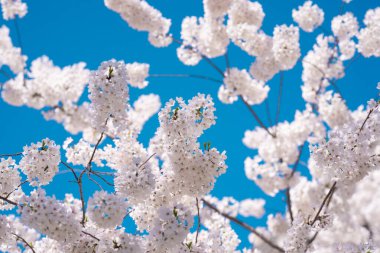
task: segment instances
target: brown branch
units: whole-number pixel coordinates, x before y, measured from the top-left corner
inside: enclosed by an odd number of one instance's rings
[[[210,203],[204,199],[202,199],[202,200],[206,206],[222,216],[237,224],[254,234],[271,247],[279,251],[280,252],[285,252],[285,250],[274,243],[270,241],[270,240],[260,233],[254,228],[247,224],[228,214],[222,212],[215,207]]]
[[[367,122],[374,110],[378,109],[377,108],[380,104],[380,102],[378,102],[376,106],[370,109],[369,114],[368,112],[367,116],[361,126],[359,130],[359,133],[363,130],[366,122]]]
[[[206,60],[207,63],[212,67],[224,78],[225,76],[224,72],[214,63],[211,61],[212,60],[207,57],[207,56],[200,54],[203,59]]]
[[[291,221],[292,224],[294,219],[294,218],[292,210],[292,203],[290,193],[290,187],[287,187],[286,192],[286,200],[289,214]],[[299,149],[299,153],[296,162],[294,163],[292,171],[288,179],[289,180],[293,177],[296,171],[299,164],[303,149],[303,148],[305,144],[302,144]]]
[[[93,235],[87,232],[83,231],[81,231],[82,233],[89,236],[98,241],[100,241],[100,239]]]
[[[293,224],[294,218],[292,210],[292,203],[290,193],[290,187],[287,187],[286,190],[286,199],[287,207],[291,222],[291,224]]]
[[[18,152],[18,153],[4,154],[0,154],[0,157],[7,157],[14,156],[18,156],[22,155],[23,152]]]
[[[226,50],[226,54],[225,52],[224,56],[226,64],[227,73],[229,74],[230,67],[229,56],[228,58],[228,53]]]
[[[74,169],[69,165],[67,163],[63,161],[61,161],[62,164],[70,170],[73,174],[76,180],[77,181],[78,181],[78,177]]]
[[[223,82],[224,81],[220,80],[210,77],[201,75],[193,74],[150,74],[149,77],[168,77],[191,78],[202,79],[222,84]]]
[[[7,198],[7,200],[12,193],[13,193],[20,187],[24,184],[28,182],[28,180],[25,180],[19,184],[14,190],[7,194],[8,195],[4,198]]]
[[[92,170],[90,173],[98,177],[99,178],[105,183],[110,186],[114,186],[115,185],[109,182],[102,176],[101,177],[101,173],[99,172],[95,172],[97,171]]]
[[[17,206],[19,205],[15,202],[11,200],[10,200],[7,198],[0,196],[0,200],[2,200],[6,202],[15,206]]]
[[[197,227],[195,240],[195,244],[197,244],[199,232],[200,232],[201,224],[201,218],[200,214],[199,203],[198,198],[196,198],[196,205],[197,209],[198,221]]]
[[[198,53],[202,58],[202,59],[206,60],[206,62],[218,72],[224,78],[225,76],[223,71],[215,64],[211,61],[211,59],[197,51],[196,49],[189,45],[187,45],[191,51],[195,52],[193,53]],[[171,36],[174,42],[180,45],[183,45],[183,42],[181,40],[177,39],[172,36]]]
[[[270,109],[269,105],[269,101],[267,98],[265,101],[265,105],[266,109],[267,119],[269,123],[269,125],[273,125],[271,117]]]
[[[274,134],[269,131],[269,130],[260,119],[256,112],[253,109],[243,97],[244,96],[239,95],[239,96],[244,103],[247,108],[248,108],[250,112],[254,117],[255,119],[262,128],[265,129],[265,130],[268,134],[274,138],[277,137]]]
[[[10,74],[3,69],[0,69],[0,73],[6,77],[6,78],[11,79],[12,79],[12,78],[11,74]]]
[[[22,241],[26,246],[30,248],[33,253],[37,253],[36,252],[30,243],[29,243],[22,237],[14,233],[10,233],[15,236],[16,236],[17,239]]]
[[[149,158],[140,165],[139,166],[138,168],[140,169],[142,167],[153,157],[157,154],[155,153],[153,153]]]
[[[93,160],[98,147],[104,136],[104,132],[102,132],[94,148],[89,161],[86,167],[86,171],[87,170],[91,171],[91,165]]]
[[[82,209],[82,216],[81,223],[84,228],[85,225],[85,215],[86,217],[85,204],[84,199],[82,179],[84,174],[86,170],[85,168],[81,173],[77,181],[78,186],[79,190],[80,197]]]
[[[310,225],[311,225],[311,226],[315,224],[315,223],[318,219],[321,212],[323,208],[327,202],[330,196],[331,195],[332,195],[336,187],[337,182],[334,182],[332,186],[327,194],[323,200],[321,205],[318,210],[313,220]]]

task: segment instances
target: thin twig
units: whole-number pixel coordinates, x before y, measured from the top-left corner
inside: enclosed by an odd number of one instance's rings
[[[294,220],[294,218],[292,210],[292,203],[290,193],[290,187],[287,187],[286,192],[286,200],[289,214],[291,221],[292,224]],[[293,177],[297,169],[302,154],[303,148],[305,144],[302,144],[299,149],[299,151],[297,159],[293,166],[292,172],[291,173],[288,179],[289,180]]]
[[[265,101],[265,105],[266,109],[267,118],[269,125],[273,126],[271,125],[273,125],[271,117],[270,109],[269,105],[269,101],[267,98]]]
[[[89,236],[98,241],[100,241],[100,239],[93,235],[87,232],[83,231],[81,231],[82,233]]]
[[[93,170],[91,172],[89,172],[102,180],[102,181],[108,185],[113,187],[115,185],[107,181],[104,177],[99,174],[100,173]]]
[[[199,232],[200,232],[201,224],[201,219],[199,207],[199,202],[197,197],[196,199],[196,205],[197,209],[198,221],[196,233],[195,243],[197,244]]]
[[[254,117],[255,119],[262,128],[266,130],[266,132],[274,138],[277,137],[274,134],[269,131],[269,130],[260,119],[256,112],[253,109],[244,98],[240,95],[239,96],[244,103],[245,105],[249,110]]]
[[[223,82],[224,81],[220,80],[210,77],[201,75],[193,74],[150,74],[149,77],[176,77],[183,78],[181,77],[187,78],[191,78],[202,79],[222,84]]]
[[[294,218],[292,210],[292,203],[290,193],[290,187],[287,187],[286,190],[286,197],[287,207],[291,222],[291,224],[293,224]]]
[[[140,165],[139,166],[138,168],[140,169],[142,167],[153,157],[157,154],[155,153],[153,153],[149,158]]]
[[[222,212],[215,207],[210,203],[204,199],[202,199],[202,200],[207,207],[213,210],[222,216],[241,226],[242,227],[251,232],[254,234],[271,247],[279,251],[280,252],[285,252],[284,249],[283,249],[274,243],[270,241],[270,240],[260,233],[254,228],[247,224],[241,221],[236,218],[231,216],[228,214]]]
[[[378,109],[377,108],[380,104],[380,102],[378,102],[376,106],[370,109],[369,114],[368,112],[367,116],[361,126],[359,130],[359,134],[363,129],[364,127],[366,122],[367,122],[374,110]]]
[[[23,50],[23,45],[21,37],[21,35],[18,23],[17,18],[14,19],[14,24],[15,28],[18,41],[18,43],[21,49],[22,52]]]
[[[85,208],[85,204],[84,199],[82,179],[84,174],[86,170],[87,169],[83,169],[77,181],[78,186],[79,190],[80,197],[82,209],[82,216],[81,223],[84,228],[85,225],[86,213]]]
[[[0,154],[0,157],[7,157],[14,156],[18,156],[22,155],[22,152],[17,152],[19,153],[7,154]]]
[[[88,163],[86,167],[87,170],[91,171],[91,165],[93,160],[98,147],[104,136],[104,132],[102,132],[93,150],[92,154]]]
[[[8,196],[4,197],[8,199],[12,193],[13,193],[20,187],[24,184],[28,182],[28,180],[25,180],[19,184],[14,190],[7,194],[7,195]]]
[[[226,68],[228,75],[229,73],[230,67],[229,56],[228,58],[228,53],[226,50],[226,54],[225,52],[224,56],[226,64]]]
[[[12,79],[12,76],[4,70],[2,69],[0,69],[0,73],[6,77],[6,78],[11,79]]]
[[[211,66],[224,78],[225,76],[224,72],[214,63],[207,57],[201,54],[201,57]]]
[[[10,204],[15,205],[13,206],[18,206],[18,204],[16,202],[12,201],[7,198],[0,196],[0,200],[2,200],[9,203]]]
[[[37,253],[36,252],[30,243],[29,243],[22,237],[14,233],[10,233],[15,236],[16,236],[17,239],[22,241],[26,246],[30,248],[33,253]]]
[[[224,72],[206,56],[202,54],[192,47],[188,45],[190,50],[191,50],[195,53],[198,53],[202,58],[202,59],[206,60],[207,63],[211,66],[224,78]],[[181,40],[177,39],[172,36],[173,41],[178,44],[181,45],[183,45],[183,42]]]
[[[63,161],[61,161],[62,164],[70,170],[73,174],[77,182],[79,180],[77,175],[74,169],[69,165],[65,162]]]
[[[322,210],[330,196],[333,192],[335,189],[337,182],[334,182],[328,193],[323,200],[321,205],[318,210],[311,224],[310,224],[311,226],[315,224],[316,220],[317,221]]]
[[[104,189],[103,188],[96,180],[91,177],[92,172],[91,174],[91,172],[87,171],[87,175],[88,179],[96,184],[99,188],[99,189],[103,191]]]

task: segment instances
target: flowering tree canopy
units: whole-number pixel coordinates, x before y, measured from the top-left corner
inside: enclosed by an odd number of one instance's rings
[[[263,253],[282,252],[291,253],[380,252],[380,93],[354,110],[349,109],[336,83],[343,78],[350,64],[358,57],[380,57],[380,7],[367,10],[364,20],[358,20],[353,13],[343,11],[350,0],[343,0],[341,13],[326,21],[324,10],[311,1],[306,1],[292,10],[293,24],[277,24],[271,36],[261,29],[266,13],[259,2],[247,0],[203,0],[204,16],[188,16],[183,19],[178,37],[171,32],[172,20],[145,0],[104,0],[104,7],[118,14],[133,29],[148,33],[148,42],[159,49],[176,43],[178,60],[185,65],[194,66],[203,61],[214,69],[218,77],[190,74],[151,74],[149,63],[127,62],[117,59],[105,59],[97,69],[89,70],[83,61],[64,67],[56,66],[48,56],[42,55],[28,63],[21,46],[16,46],[6,25],[0,26],[0,72],[5,81],[0,84],[1,99],[12,106],[25,106],[41,111],[44,118],[61,124],[68,133],[81,136],[75,140],[70,137],[60,144],[48,137],[27,144],[17,152],[0,154],[0,252],[54,253],[111,252],[134,253]],[[255,128],[246,130],[241,142],[255,154],[242,161],[246,177],[253,182],[268,196],[286,195],[286,212],[269,213],[265,226],[255,227],[244,221],[245,217],[262,218],[267,211],[265,199],[254,197],[238,201],[232,197],[216,198],[210,194],[218,178],[228,170],[227,152],[200,140],[204,132],[217,124],[215,99],[228,105],[241,100],[257,124]],[[255,107],[268,103],[269,80],[294,68],[302,64],[302,96],[305,106],[296,111],[292,121],[279,122],[283,77],[280,84],[276,118],[269,126],[256,114]],[[217,94],[199,94],[188,100],[178,97],[162,103],[158,94],[144,94],[133,100],[129,91],[148,87],[148,78],[161,77],[196,78],[220,84]],[[16,21],[26,15],[29,7],[21,0],[0,0],[3,19]],[[70,173],[77,192],[68,192],[62,200],[46,191],[46,186],[61,187],[52,181],[63,173]],[[247,70],[230,66],[227,52],[230,45],[237,47],[253,59]],[[157,113],[159,124],[148,145],[143,145],[139,138],[146,122]],[[310,52],[302,53],[300,34],[312,32],[321,29]],[[240,248],[241,237],[232,226],[238,225],[249,232],[250,247]],[[227,68],[223,69],[212,60],[219,57],[225,59]],[[127,219],[136,226],[136,233],[127,231]],[[323,30],[322,25],[331,25],[331,34]],[[307,173],[300,173],[299,166],[307,167]],[[97,191],[90,191],[90,184],[97,187]],[[302,152],[307,154],[304,162],[301,158]]]

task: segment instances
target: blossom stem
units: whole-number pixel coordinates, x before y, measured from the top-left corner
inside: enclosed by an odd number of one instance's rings
[[[256,230],[256,229],[249,225],[241,221],[234,217],[230,216],[230,215],[220,211],[214,206],[210,203],[204,199],[202,199],[202,200],[206,206],[222,216],[228,219],[246,229],[254,234],[266,243],[271,247],[279,251],[280,252],[285,252],[285,250],[274,243],[272,242],[267,238]]]
[[[200,232],[201,223],[201,219],[199,205],[199,201],[197,197],[196,199],[197,214],[198,216],[198,223],[196,232],[195,243],[197,244],[199,232]]]
[[[370,109],[369,114],[368,112],[367,116],[361,126],[359,130],[360,133],[364,128],[366,122],[367,122],[374,110],[378,109],[376,108],[380,105],[379,101],[376,106]]]
[[[2,200],[9,203],[10,204],[15,205],[13,206],[18,206],[18,204],[16,202],[12,201],[7,198],[0,196],[0,200]]]
[[[290,193],[290,186],[288,186],[286,190],[286,200],[289,214],[291,221],[292,224],[294,219],[294,218],[292,210],[292,203]],[[293,167],[292,171],[288,179],[289,180],[293,177],[297,169],[299,162],[300,164],[300,159],[302,154],[303,148],[305,144],[302,144],[299,149],[299,151],[297,159],[293,166]]]
[[[224,56],[226,64],[227,73],[229,74],[230,65],[229,56],[228,58],[228,53],[226,50],[226,54],[225,52]]]
[[[33,253],[37,253],[36,252],[30,243],[29,243],[22,237],[14,233],[11,234],[14,235],[17,239],[22,241],[26,246],[30,248]]]
[[[150,77],[176,77],[193,78],[202,79],[222,84],[223,82],[224,81],[220,80],[210,77],[201,75],[193,74],[151,74]]]
[[[5,154],[0,154],[0,157],[7,157],[14,156],[18,156],[22,155],[22,152],[17,152],[19,153]]]
[[[276,137],[275,134],[271,133],[269,130],[260,119],[256,112],[253,109],[243,97],[244,96],[239,95],[239,96],[242,100],[251,113],[253,115],[255,119],[262,128],[265,129],[268,134],[274,138]]]
[[[265,101],[265,105],[266,109],[267,118],[269,125],[273,125],[271,117],[270,108],[269,102],[267,98]]]
[[[100,241],[100,239],[93,235],[87,232],[83,231],[81,231],[82,233],[89,236],[98,241]]]
[[[330,197],[330,195],[332,195],[336,187],[337,182],[334,182],[332,186],[327,194],[323,200],[321,205],[318,210],[311,224],[310,224],[311,226],[315,224],[315,223],[318,219],[320,214],[327,202]]]

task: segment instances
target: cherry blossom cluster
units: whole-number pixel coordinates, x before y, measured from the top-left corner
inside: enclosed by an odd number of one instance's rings
[[[102,63],[97,70],[91,74],[89,85],[89,97],[91,101],[90,107],[91,119],[91,123],[93,128],[100,132],[103,132],[107,130],[107,124],[109,120],[117,133],[123,132],[127,124],[127,111],[129,99],[129,90],[127,84],[127,77],[126,66],[124,62],[120,61],[110,60]]]
[[[299,27],[303,30],[307,32],[311,32],[313,31],[323,23],[324,19],[324,11],[311,1],[305,1],[305,3],[296,10],[292,10],[292,16],[295,22],[298,23]]]
[[[27,57],[23,55],[22,56],[21,48],[15,47],[14,46],[10,37],[9,33],[9,29],[7,26],[3,25],[0,28],[0,67],[6,65],[15,73],[19,73],[23,71]]]
[[[27,13],[28,9],[27,4],[23,2],[20,0],[1,0],[0,5],[1,3],[2,12],[4,20],[15,19],[17,15],[20,18],[24,17]]]
[[[10,80],[4,84],[2,92],[3,99],[10,104],[17,106],[25,105],[37,109],[41,109],[45,107],[52,107],[57,106],[61,103],[66,104],[76,103],[79,99],[83,92],[84,88],[88,81],[89,75],[89,70],[85,69],[85,63],[80,63],[62,68],[55,66],[51,60],[46,56],[35,59],[31,64],[30,69],[25,76],[24,73],[19,73],[15,78]]]
[[[164,47],[169,45],[172,41],[172,37],[168,34],[171,24],[171,20],[166,18],[162,16],[161,12],[156,9],[150,5],[144,0],[130,0],[126,1],[120,0],[105,0],[105,5],[110,9],[120,14],[123,19],[134,29],[141,31],[147,31],[149,34],[149,40],[151,44],[157,47]]]
[[[231,103],[238,100],[238,96],[243,96],[246,101],[251,105],[258,104],[262,103],[267,97],[269,91],[269,87],[265,85],[264,82],[253,79],[250,75],[246,70],[240,70],[236,68],[231,68],[224,79],[224,85],[221,86],[218,93],[218,96],[221,101],[225,103]]]
[[[46,138],[41,141],[36,143],[33,143],[29,146],[25,146],[22,154],[23,156],[20,161],[19,166],[22,171],[26,176],[31,185],[35,186],[39,186],[49,184],[52,180],[55,175],[58,171],[58,166],[61,160],[60,157],[60,146],[55,144],[55,142],[47,138]]]

